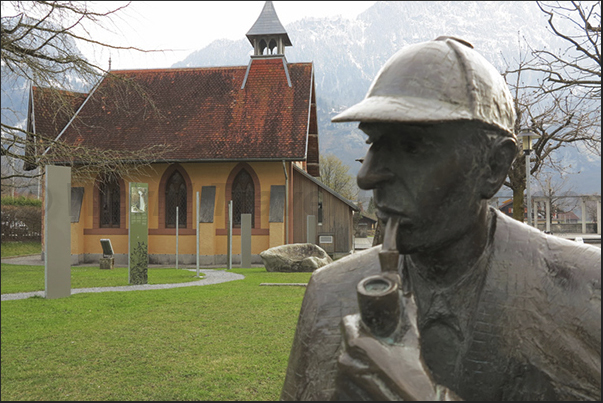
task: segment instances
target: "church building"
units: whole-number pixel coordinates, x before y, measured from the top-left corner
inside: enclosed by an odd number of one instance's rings
[[[254,51],[247,66],[125,70],[109,71],[89,93],[69,93],[76,115],[59,120],[48,102],[47,89],[33,87],[29,100],[28,128],[34,137],[47,136],[68,144],[94,150],[118,150],[135,155],[138,150],[159,150],[157,160],[151,158],[129,176],[98,176],[88,180],[72,179],[72,202],[71,247],[73,263],[93,262],[102,257],[101,239],[111,239],[117,264],[127,264],[128,244],[128,183],[148,183],[148,250],[150,264],[170,264],[175,262],[177,245],[180,264],[195,264],[198,232],[201,265],[221,265],[226,263],[229,201],[233,208],[233,262],[240,261],[241,214],[251,214],[251,243],[252,263],[261,263],[259,253],[271,247],[307,241],[308,233],[316,236],[310,241],[320,245],[332,255],[345,255],[353,249],[353,215],[357,206],[319,181],[319,143],[313,63],[288,63],[284,52],[292,43],[271,2],[267,1],[257,20],[246,35]],[[77,162],[58,161],[77,170]],[[201,212],[196,214],[198,193]],[[315,228],[309,228],[307,223],[315,223]]]

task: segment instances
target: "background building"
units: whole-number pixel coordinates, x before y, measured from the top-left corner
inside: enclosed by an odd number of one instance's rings
[[[246,36],[255,50],[247,66],[111,71],[88,94],[70,93],[76,116],[62,116],[48,101],[47,89],[33,88],[30,97],[28,125],[32,133],[59,139],[66,144],[92,149],[126,151],[134,154],[138,150],[165,147],[159,161],[145,161],[145,167],[132,176],[98,175],[93,179],[74,180],[72,184],[72,254],[74,263],[94,261],[103,255],[99,239],[111,238],[117,263],[126,263],[128,250],[128,182],[141,182],[149,184],[149,256],[151,264],[175,262],[177,222],[179,241],[179,261],[184,264],[196,261],[196,230],[200,233],[201,264],[222,264],[226,263],[228,203],[233,200],[233,251],[235,262],[240,251],[240,214],[252,214],[252,262],[261,263],[258,254],[263,250],[286,243],[307,242],[307,215],[317,216],[316,243],[324,236],[332,236],[332,255],[348,254],[353,248],[353,213],[358,207],[315,179],[319,174],[319,150],[313,63],[287,63],[285,49],[291,42],[270,2],[266,2],[261,14]],[[200,221],[196,222],[196,193],[201,199]],[[77,161],[58,161],[57,164],[72,164],[77,171]]]

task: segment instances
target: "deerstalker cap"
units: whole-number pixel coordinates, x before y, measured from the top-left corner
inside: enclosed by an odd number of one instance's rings
[[[381,69],[372,84],[364,100],[334,117],[333,122],[359,121],[364,122],[399,122],[417,124],[429,124],[460,120],[473,120],[480,121],[500,129],[508,136],[515,137],[514,132],[515,113],[513,100],[506,83],[500,73],[467,42],[460,39],[449,37],[440,37],[434,40],[405,47],[392,56]]]

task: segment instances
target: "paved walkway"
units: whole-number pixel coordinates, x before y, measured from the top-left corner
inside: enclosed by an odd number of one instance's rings
[[[209,285],[244,279],[243,275],[222,270],[199,268],[200,273],[204,274],[205,278],[200,280],[184,283],[144,285],[133,285],[110,287],[102,287],[88,288],[72,289],[71,294],[85,293],[108,292],[133,291],[140,290],[151,290]],[[39,255],[2,259],[0,263],[26,265],[42,265],[44,264]],[[44,297],[45,291],[37,291],[35,292],[30,292],[7,294],[1,294],[1,301],[24,299],[36,296]],[[182,268],[196,272],[196,268],[192,268],[190,265]],[[151,265],[148,267],[163,267],[158,265]],[[90,264],[90,266],[98,266],[98,264]]]

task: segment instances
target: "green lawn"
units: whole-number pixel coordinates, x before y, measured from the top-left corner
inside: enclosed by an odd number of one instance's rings
[[[1,294],[22,292],[41,291],[45,289],[45,272],[43,266],[33,266],[2,264],[1,269]],[[111,270],[100,270],[99,266],[72,266],[71,271],[71,288],[83,288],[117,286],[123,286],[128,285],[128,267],[117,267]],[[179,283],[200,280],[196,277],[196,272],[183,269],[167,268],[148,268],[148,284],[157,284]]]
[[[41,254],[41,244],[38,240],[34,242],[3,242],[0,249],[2,258],[16,256],[20,256],[37,254]]]
[[[67,298],[49,300],[38,298],[1,302],[1,400],[277,400],[282,386],[295,327],[305,287],[261,287],[262,282],[296,283],[309,281],[310,273],[268,273],[262,268],[232,270],[247,277],[243,280],[213,285],[163,290],[77,294]],[[4,270],[2,274],[4,294]]]

